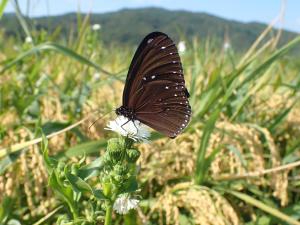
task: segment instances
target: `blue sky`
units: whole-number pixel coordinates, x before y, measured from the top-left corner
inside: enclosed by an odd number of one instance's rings
[[[68,12],[72,12],[80,10],[82,12],[95,12],[95,13],[115,11],[124,8],[135,8],[152,6],[161,7],[173,10],[180,9],[197,12],[205,12],[225,18],[246,22],[255,21],[269,23],[278,16],[282,4],[282,0],[210,0],[105,0],[25,0],[18,0],[21,8],[24,13],[29,12],[29,16],[53,15],[62,14]],[[284,28],[294,31],[300,32],[300,0],[286,0],[285,15],[283,25]],[[14,10],[10,2],[6,8],[6,12],[11,12]]]

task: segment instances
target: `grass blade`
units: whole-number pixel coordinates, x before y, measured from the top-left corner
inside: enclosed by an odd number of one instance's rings
[[[8,0],[1,0],[0,5],[0,20],[2,18],[4,11],[5,8],[7,3],[8,3]]]
[[[78,54],[72,50],[68,48],[54,43],[48,42],[36,46],[32,48],[27,51],[22,53],[10,62],[1,62],[1,64],[6,64],[0,73],[1,74],[2,73],[16,64],[25,58],[29,56],[43,51],[48,50],[54,51],[64,55],[77,61],[83,64],[87,65],[96,69],[108,75],[112,75],[111,73],[105,70],[100,67],[95,63],[86,58],[85,57]]]
[[[264,211],[277,218],[281,219],[281,220],[293,225],[300,225],[300,222],[297,221],[291,217],[283,213],[277,209],[271,207],[258,200],[243,193],[235,191],[223,190],[226,192],[244,201],[248,204],[252,205]]]

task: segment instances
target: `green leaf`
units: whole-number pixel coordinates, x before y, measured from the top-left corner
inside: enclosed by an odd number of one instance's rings
[[[48,122],[42,125],[42,130],[45,135],[49,135],[50,134],[61,130],[69,126],[70,124],[70,123],[54,122]]]
[[[67,202],[73,202],[73,196],[72,189],[70,187],[64,186],[62,181],[58,178],[58,173],[57,175],[56,171],[52,171],[51,176],[50,174],[49,184],[57,193],[60,197],[62,199],[66,201]]]
[[[22,225],[20,221],[15,219],[10,219],[7,223],[7,225]]]
[[[282,208],[282,212],[283,212],[291,216],[295,219],[299,220],[300,218],[300,204],[298,203],[294,204],[293,204],[283,209]]]
[[[0,20],[2,18],[6,5],[8,2],[8,0],[1,0],[0,5]]]
[[[12,210],[13,204],[13,202],[11,198],[9,197],[4,197],[1,203],[0,208],[0,224],[5,224],[5,222],[8,218],[8,217]]]
[[[179,224],[182,225],[191,225],[195,224],[193,220],[191,220],[193,219],[183,214],[180,214],[179,217]]]
[[[286,151],[287,154],[291,154],[295,153],[298,149],[299,147],[300,149],[300,139],[297,140],[293,143],[291,147],[289,147]]]
[[[237,156],[241,163],[244,168],[248,167],[247,166],[247,162],[244,158],[240,151],[234,146],[232,145],[228,145],[227,148],[233,153]]]
[[[101,170],[103,169],[104,165],[102,159],[103,158],[97,158],[97,159],[93,161],[93,162],[78,169],[78,175],[81,179],[86,180],[90,179],[92,177],[98,176]]]
[[[14,59],[10,61],[5,61],[0,64],[4,64],[4,67],[0,73],[2,73],[27,57],[36,53],[47,50],[51,50],[72,58],[81,63],[87,65],[96,69],[106,74],[111,75],[113,75],[107,71],[103,69],[93,62],[83,56],[80,55],[70,49],[54,43],[48,42],[33,47],[27,51],[22,53]]]
[[[256,77],[260,75],[260,73],[264,71],[275,61],[280,57],[281,57],[286,54],[289,50],[293,48],[298,44],[300,43],[300,37],[298,37],[293,40],[289,42],[281,48],[279,49],[275,52],[267,59],[262,63],[254,70],[243,80],[239,86],[240,87],[253,80],[257,78]]]
[[[271,218],[267,216],[262,216],[258,218],[255,224],[260,225],[270,225],[271,223]]]
[[[122,187],[122,192],[126,192],[130,193],[131,192],[135,192],[138,188],[138,183],[135,176],[133,176],[129,177],[129,178]]]
[[[211,164],[215,158],[222,148],[222,146],[218,146],[218,147],[214,149],[211,153],[205,160],[203,163],[204,163],[203,170],[208,172],[208,170]]]
[[[205,168],[206,168],[209,166],[204,163],[205,161],[206,150],[209,144],[210,136],[214,129],[215,123],[218,118],[220,111],[221,110],[216,110],[211,116],[205,126],[203,130],[202,138],[201,141],[200,146],[197,153],[196,166],[196,172],[195,176],[196,182],[197,184],[201,184],[204,180],[206,172]]]
[[[68,149],[65,153],[65,154],[67,157],[80,156],[85,154],[88,155],[88,154],[100,152],[100,148],[101,149],[106,147],[106,141],[104,140],[97,140],[99,141],[94,141],[86,142],[82,144],[77,145]]]
[[[49,184],[50,186],[58,196],[59,197],[64,201],[66,202],[69,207],[69,208],[73,215],[73,218],[77,218],[78,216],[78,211],[77,204],[74,202],[73,197],[74,197],[72,188],[68,186],[64,186],[64,185],[57,175],[56,171],[53,170],[50,176],[49,180]]]
[[[280,125],[280,124],[287,116],[294,106],[296,102],[296,100],[291,106],[284,110],[279,113],[270,124],[268,127],[268,129],[269,129],[271,133],[273,133],[278,125]]]
[[[0,161],[0,175],[2,175],[6,170],[7,169],[17,160],[22,152],[14,152],[16,153],[12,153],[6,156],[2,159]]]
[[[97,199],[101,200],[105,200],[106,198],[101,190],[95,190],[86,182],[79,177],[65,171],[65,174],[67,179],[70,183],[74,191],[79,192],[87,192],[94,195]]]
[[[246,203],[254,206],[265,212],[269,213],[271,215],[280,219],[285,222],[287,222],[292,225],[300,225],[300,222],[299,222],[293,218],[283,213],[277,209],[273,208],[258,200],[250,196],[240,192],[228,190],[222,190],[224,191],[246,202]]]
[[[42,148],[44,164],[45,164],[48,174],[51,174],[53,170],[57,167],[58,163],[58,161],[50,157],[49,158],[48,151],[48,141],[45,135],[42,135]]]
[[[79,177],[74,175],[70,173],[65,169],[65,175],[67,179],[70,183],[74,191],[75,190],[77,192],[82,192],[86,191],[92,193],[92,189],[90,185]]]
[[[96,198],[100,200],[104,200],[108,198],[104,195],[104,194],[102,190],[98,189],[97,190],[93,190],[93,193]]]

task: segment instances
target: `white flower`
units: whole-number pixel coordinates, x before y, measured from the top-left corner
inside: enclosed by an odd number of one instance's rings
[[[99,74],[98,72],[94,74],[93,77],[95,81],[98,81],[99,80],[101,75],[100,76],[100,72]]]
[[[184,51],[185,53],[186,47],[185,42],[184,41],[180,41],[178,44],[178,51],[183,53]]]
[[[119,116],[114,120],[109,122],[106,128],[105,129],[114,131],[118,133],[123,136],[126,136],[136,141],[142,141],[147,142],[147,140],[150,136],[150,133],[146,126],[139,121],[137,120],[132,121],[132,120],[123,116]]]
[[[28,35],[25,39],[25,42],[28,43],[32,43],[32,38],[29,36]]]
[[[225,42],[223,46],[224,50],[228,50],[231,46],[229,42]]]
[[[92,26],[92,30],[96,31],[101,29],[101,25],[99,24],[93,24]]]
[[[126,214],[132,209],[136,209],[138,206],[139,200],[135,199],[131,199],[129,195],[125,194],[123,194],[119,196],[114,203],[113,208],[117,213],[122,214]]]

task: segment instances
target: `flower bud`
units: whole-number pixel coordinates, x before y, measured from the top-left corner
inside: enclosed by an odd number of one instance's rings
[[[114,172],[116,175],[120,175],[123,176],[127,174],[128,172],[128,167],[125,165],[118,164],[114,166]]]
[[[138,159],[140,156],[140,152],[136,149],[128,149],[126,152],[126,160],[130,163],[135,163]]]
[[[112,161],[109,154],[107,153],[105,153],[102,157],[102,161],[104,165],[104,166],[108,166],[111,165],[111,161]]]
[[[103,190],[103,192],[106,197],[110,197],[112,193],[111,194],[112,190],[112,184],[110,183],[104,183],[102,184]]]
[[[104,183],[110,183],[110,177],[107,175],[105,175],[101,177],[101,182]]]
[[[121,161],[122,157],[122,151],[123,153],[124,144],[123,146],[121,142],[120,144],[120,139],[116,138],[111,138],[113,139],[108,140],[107,151],[110,157],[113,162],[116,161]]]
[[[123,176],[115,174],[114,173],[113,179],[118,183],[122,183],[124,180]]]

